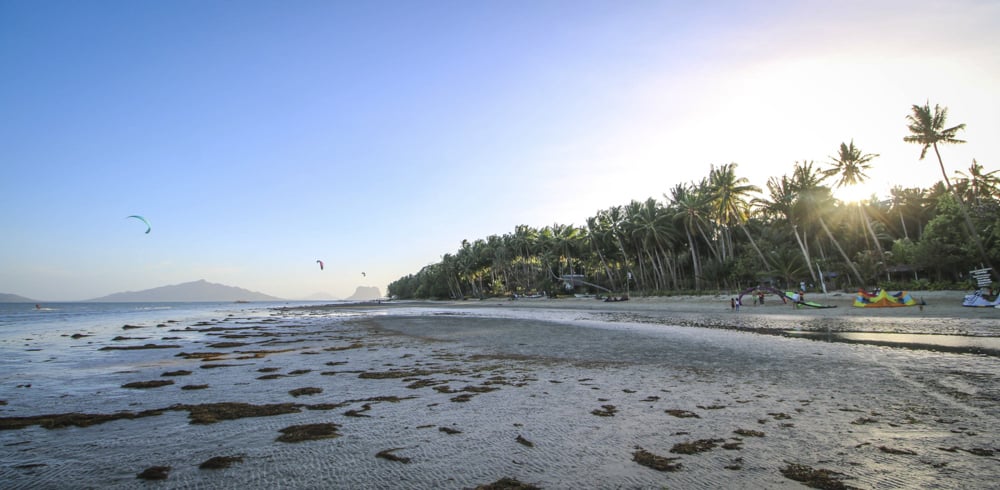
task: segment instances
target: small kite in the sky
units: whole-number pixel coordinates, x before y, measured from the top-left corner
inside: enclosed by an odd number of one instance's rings
[[[319,265],[320,269],[323,270],[324,268],[324,262],[323,264],[322,260],[316,260],[316,261]]]
[[[366,273],[364,272],[362,272],[362,276],[366,277]]]
[[[151,230],[151,227],[149,223],[144,217],[137,215],[131,215],[126,218],[133,218],[137,219],[141,221],[147,226],[147,230],[144,233],[149,234]]]

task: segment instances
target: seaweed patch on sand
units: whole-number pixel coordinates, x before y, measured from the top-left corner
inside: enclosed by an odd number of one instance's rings
[[[148,410],[141,412],[120,412],[112,414],[96,414],[74,413],[54,414],[23,417],[6,417],[0,418],[0,430],[15,430],[34,425],[47,429],[58,429],[72,426],[79,427],[86,427],[116,420],[127,419],[135,419],[145,417],[162,415],[163,410]]]
[[[242,463],[244,460],[244,456],[240,455],[238,456],[218,456],[210,458],[199,465],[199,469],[222,469],[230,467],[233,463]]]
[[[478,486],[473,490],[541,490],[541,487],[521,482],[513,478],[505,477],[495,482]]]
[[[606,404],[602,405],[600,409],[593,409],[590,413],[597,416],[606,417],[613,417],[618,410],[614,405]]]
[[[162,373],[161,376],[165,377],[184,376],[191,375],[193,371],[185,370],[178,370],[176,371],[170,371]]]
[[[101,351],[124,350],[132,350],[155,349],[169,349],[180,348],[180,345],[168,344],[143,344],[145,345],[129,346],[105,346],[97,349]]]
[[[196,405],[176,405],[170,408],[189,411],[190,424],[209,424],[221,421],[252,417],[272,416],[300,412],[299,406],[291,403],[286,403],[259,405],[235,402],[221,402]]]
[[[846,490],[856,488],[844,484],[842,480],[847,476],[833,471],[822,469],[814,469],[808,466],[794,463],[789,463],[786,467],[779,470],[786,478],[800,482],[812,488],[817,488],[827,490]]]
[[[137,474],[137,479],[154,480],[164,480],[168,478],[169,473],[172,468],[169,466],[152,466]]]
[[[173,385],[175,381],[169,380],[154,380],[150,381],[131,382],[121,385],[122,388],[137,389],[142,389],[155,388],[164,386]]]
[[[678,443],[673,446],[670,450],[671,453],[682,454],[695,454],[708,451],[714,448],[719,444],[725,442],[724,439],[703,439],[694,441]]]
[[[341,436],[337,431],[339,425],[332,423],[317,423],[315,424],[309,424],[295,425],[284,428],[279,431],[283,434],[275,439],[279,442],[293,443],[333,438]]]
[[[392,453],[405,448],[393,448],[384,450],[378,452],[375,456],[379,458],[402,463],[407,464],[411,462],[411,458],[406,457],[398,456]]]
[[[294,389],[289,391],[289,394],[294,397],[298,397],[300,396],[318,394],[323,392],[323,388],[313,387],[305,387]]]
[[[682,468],[682,464],[674,462],[680,459],[679,457],[671,458],[660,456],[647,451],[641,447],[637,447],[633,454],[632,460],[639,464],[653,469],[658,471],[669,472],[677,471]]]
[[[664,412],[675,417],[680,418],[700,418],[700,416],[693,412],[684,410],[676,409],[669,409]]]

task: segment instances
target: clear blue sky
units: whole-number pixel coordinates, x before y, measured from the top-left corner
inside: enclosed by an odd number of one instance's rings
[[[824,162],[851,138],[866,153],[879,153],[870,191],[882,193],[892,184],[927,187],[941,177],[935,161],[918,161],[919,147],[902,143],[909,106],[927,101],[949,107],[950,122],[967,124],[966,145],[942,148],[948,171],[967,169],[974,157],[989,170],[999,166],[1000,3],[991,1],[791,2],[437,1],[0,1],[0,291],[45,300],[75,300],[202,279],[296,299],[318,292],[346,298],[359,285],[380,287],[456,251],[462,240],[509,232],[517,225],[578,224],[601,209],[661,195],[675,184],[707,176],[709,165],[733,162],[754,185],[790,171],[796,159]],[[146,215],[154,229],[148,236],[139,222],[124,217]]]

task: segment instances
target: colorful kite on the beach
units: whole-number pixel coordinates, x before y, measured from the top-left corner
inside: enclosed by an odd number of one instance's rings
[[[320,269],[323,270],[324,268],[324,263],[320,260],[316,260],[316,261],[319,265]]]
[[[130,218],[134,218],[139,220],[143,222],[147,226],[147,230],[144,233],[149,234],[151,230],[151,227],[149,223],[144,217],[137,215],[131,215],[126,217],[126,219]]]

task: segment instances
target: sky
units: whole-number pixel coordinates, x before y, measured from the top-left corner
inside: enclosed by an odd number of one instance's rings
[[[672,186],[706,178],[712,165],[735,163],[738,175],[763,188],[768,178],[790,173],[797,160],[826,165],[842,143],[853,141],[863,152],[878,154],[862,195],[887,196],[890,186],[929,187],[942,178],[933,153],[919,161],[920,146],[902,142],[912,104],[947,106],[949,125],[965,123],[964,144],[940,148],[949,175],[978,161],[988,171],[1000,168],[1000,49],[1000,2],[980,0],[686,2],[682,1],[266,1],[172,0],[168,2],[0,0],[0,291],[48,301],[81,300],[202,279],[295,300],[321,292],[336,299],[350,296],[358,286],[385,287],[457,250],[463,241],[510,233],[518,225],[584,224],[596,211],[666,194]],[[133,213],[147,217],[153,230],[130,218]]]

